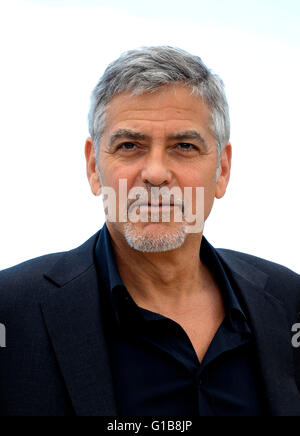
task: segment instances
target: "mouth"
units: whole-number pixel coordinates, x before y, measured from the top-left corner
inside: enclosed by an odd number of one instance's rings
[[[172,204],[167,203],[163,203],[161,202],[159,203],[150,203],[136,204],[135,207],[142,209],[146,210],[144,209],[152,210],[150,209],[159,210],[163,210],[169,209],[173,210],[176,207],[182,209],[182,205],[178,204],[170,203]]]
[[[158,204],[153,203],[150,203],[146,204],[142,204],[138,206],[140,211],[140,213],[147,212],[145,213],[150,213],[152,212],[161,214],[168,213],[172,213],[172,211],[176,208],[174,207],[179,207],[178,205],[170,204],[166,204],[162,203]]]
[[[158,207],[162,208],[160,207],[174,207],[174,204],[170,204],[158,203],[160,204],[154,203],[149,203],[147,204],[141,204],[140,207],[159,208]]]
[[[172,206],[175,204],[161,203],[148,203],[148,206]]]

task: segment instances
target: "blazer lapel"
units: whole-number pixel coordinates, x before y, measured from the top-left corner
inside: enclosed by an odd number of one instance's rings
[[[267,292],[269,276],[262,271],[247,263],[241,260],[236,259],[229,255],[225,251],[217,250],[220,256],[235,284],[237,289],[245,303],[253,330],[255,336],[258,355],[270,408],[271,414],[277,416],[300,416],[300,394],[296,384],[292,345],[291,342],[291,327],[288,322],[286,310],[282,302]]]
[[[108,352],[105,340],[101,314],[101,302],[96,269],[93,260],[93,248],[97,238],[97,234],[83,246],[66,254],[62,258],[46,276],[58,286],[41,304],[44,317],[60,368],[75,410],[79,416],[117,416],[112,377],[110,369]]]

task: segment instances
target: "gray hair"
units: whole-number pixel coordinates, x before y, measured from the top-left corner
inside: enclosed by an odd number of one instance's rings
[[[182,49],[165,46],[145,47],[123,53],[120,57],[109,65],[92,93],[89,117],[89,132],[95,147],[96,156],[98,156],[100,142],[105,125],[105,113],[107,106],[114,96],[120,93],[132,91],[132,95],[137,95],[154,92],[165,85],[179,82],[184,86],[191,88],[191,93],[199,95],[210,110],[212,120],[211,129],[216,141],[218,156],[218,167],[220,162],[220,154],[225,145],[230,141],[230,124],[229,109],[223,83],[220,77],[210,71],[203,62],[200,57],[192,55]]]

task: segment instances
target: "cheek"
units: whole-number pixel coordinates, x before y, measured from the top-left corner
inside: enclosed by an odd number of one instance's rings
[[[183,192],[184,187],[193,187],[192,193],[193,191],[192,199],[193,197],[193,212],[195,215],[197,208],[197,201],[199,205],[199,200],[196,196],[196,187],[204,187],[204,215],[206,220],[212,208],[214,200],[216,183],[215,180],[215,173],[211,168],[210,171],[207,167],[201,169],[199,168],[195,170],[187,172],[181,177],[179,184]]]
[[[195,169],[190,168],[181,174],[179,181],[179,186],[184,187],[183,186],[196,188],[197,187],[204,187],[208,191],[212,191],[215,187],[215,176],[216,178],[215,172],[211,167],[211,169],[204,166],[203,168],[199,167]]]
[[[107,186],[113,187],[116,191],[118,196],[119,182],[121,179],[126,180],[129,188],[132,185],[134,180],[135,180],[136,174],[133,167],[128,167],[124,168],[124,166],[116,162],[116,163],[108,165],[106,163],[104,166],[105,169],[101,171],[102,176],[104,181]]]

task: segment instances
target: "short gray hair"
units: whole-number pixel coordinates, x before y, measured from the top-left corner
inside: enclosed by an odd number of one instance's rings
[[[220,160],[220,155],[223,148],[230,140],[230,122],[228,102],[225,94],[223,81],[206,67],[200,57],[193,55],[181,49],[165,46],[157,46],[155,47],[146,47],[125,52],[116,60],[109,65],[92,93],[89,117],[89,132],[95,146],[96,156],[98,156],[100,142],[105,125],[105,113],[107,106],[114,96],[123,92],[132,91],[132,95],[137,95],[154,92],[166,85],[178,82],[187,87],[191,87],[191,93],[200,96],[211,112],[212,122],[211,129],[216,140],[219,164]]]

